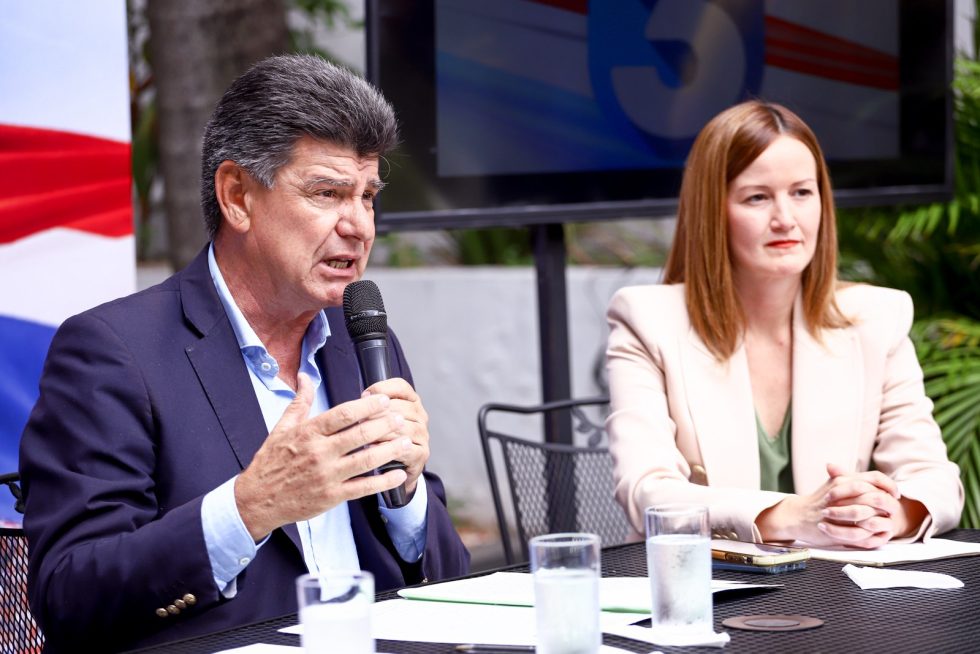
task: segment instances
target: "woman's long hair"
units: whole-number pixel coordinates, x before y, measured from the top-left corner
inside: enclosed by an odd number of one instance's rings
[[[665,270],[664,283],[684,283],[687,308],[693,329],[718,360],[726,361],[738,346],[745,324],[744,315],[734,287],[728,232],[727,200],[729,185],[779,136],[789,136],[805,144],[815,158],[821,206],[821,217],[814,257],[802,274],[803,308],[808,329],[819,341],[821,329],[842,327],[850,324],[835,304],[837,242],[835,213],[829,175],[821,149],[813,132],[795,113],[780,105],[752,100],[732,107],[715,116],[697,136],[687,160],[680,193],[676,232]]]

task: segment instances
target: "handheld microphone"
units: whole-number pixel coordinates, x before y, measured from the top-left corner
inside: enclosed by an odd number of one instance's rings
[[[355,347],[356,354],[365,387],[391,377],[388,357],[387,328],[387,318],[380,292],[375,283],[369,280],[360,280],[348,284],[345,288],[343,296],[343,308],[346,327]],[[408,503],[405,485],[381,492],[387,507],[398,508]],[[379,467],[376,472],[383,473],[393,469],[405,469],[406,465],[397,461],[392,461]]]

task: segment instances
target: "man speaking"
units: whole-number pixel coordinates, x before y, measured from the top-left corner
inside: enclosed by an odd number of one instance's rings
[[[392,376],[362,392],[357,360],[339,308],[345,287],[362,276],[375,236],[373,202],[382,188],[378,160],[398,142],[394,110],[369,83],[316,57],[296,55],[265,59],[234,82],[221,99],[207,126],[203,142],[202,205],[212,241],[189,266],[158,286],[69,318],[55,335],[43,372],[39,398],[21,440],[21,472],[26,499],[24,526],[30,545],[29,592],[33,613],[46,635],[46,652],[122,650],[219,630],[295,611],[295,576],[335,568],[369,570],[379,590],[466,573],[469,556],[449,520],[441,481],[422,470],[430,452],[426,416],[398,341],[389,334]],[[386,507],[379,493],[404,484],[409,501],[403,508]],[[393,460],[406,465],[375,474],[375,469]]]

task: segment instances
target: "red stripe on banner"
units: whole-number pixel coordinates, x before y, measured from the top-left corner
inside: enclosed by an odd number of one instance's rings
[[[130,144],[61,131],[0,125],[0,243],[7,243],[47,229],[62,227],[113,237],[132,234]]]
[[[897,90],[899,86],[899,63],[897,57],[875,49],[801,25],[770,16],[765,16],[765,63],[768,65],[835,80],[887,90]]]

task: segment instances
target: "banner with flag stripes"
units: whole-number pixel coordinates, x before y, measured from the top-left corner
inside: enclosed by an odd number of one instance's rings
[[[37,386],[47,348],[57,326],[68,316],[135,290],[135,254],[131,202],[129,99],[125,0],[80,3],[70,0],[9,3],[0,22],[0,473],[16,471],[19,437],[38,392]],[[0,524],[20,522],[10,497],[0,497]]]

